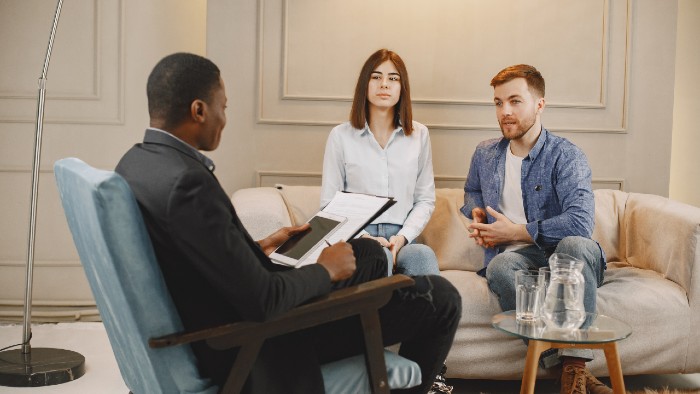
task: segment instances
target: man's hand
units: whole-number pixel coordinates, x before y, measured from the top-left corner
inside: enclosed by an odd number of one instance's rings
[[[303,232],[309,229],[310,225],[306,223],[300,226],[284,227],[278,230],[264,239],[257,242],[260,246],[265,254],[269,256],[269,255],[287,240],[296,234]]]
[[[533,242],[529,234],[526,229],[524,224],[514,224],[504,215],[487,206],[486,211],[497,220],[490,224],[482,223],[475,221],[468,227],[475,230],[470,236],[475,239],[478,244],[488,248],[504,244],[510,244],[516,242]],[[474,235],[477,231],[479,235]]]
[[[487,224],[486,213],[484,209],[480,207],[476,207],[472,209],[472,215],[473,221],[469,228],[470,232],[469,237],[474,239],[475,243],[481,246],[487,247],[481,234],[480,230],[479,230],[472,226],[475,223]]]
[[[394,267],[396,267],[397,261],[397,256],[401,248],[406,245],[407,239],[402,235],[395,235],[390,237],[389,242],[389,249],[393,255]]]
[[[356,271],[356,262],[352,246],[348,243],[341,241],[333,245],[324,248],[319,257],[317,263],[323,266],[329,273],[332,282],[335,282],[349,278]]]

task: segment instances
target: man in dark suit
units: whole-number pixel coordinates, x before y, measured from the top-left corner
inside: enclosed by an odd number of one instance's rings
[[[257,242],[252,239],[241,223],[227,195],[213,174],[214,163],[200,152],[217,149],[226,120],[226,97],[224,84],[217,66],[207,59],[193,54],[179,53],[162,58],[149,76],[147,87],[150,121],[143,143],[137,144],[126,153],[116,168],[132,188],[141,210],[169,291],[188,331],[241,320],[261,321],[286,311],[312,298],[346,286],[386,276],[386,257],[376,242],[362,239],[338,243],[324,249],[317,263],[297,269],[289,269],[272,263],[267,256],[292,235],[306,229],[308,225],[284,228]],[[426,393],[447,355],[461,314],[461,300],[453,286],[441,277],[417,277],[415,286],[397,291],[380,313],[385,344],[402,343],[400,354],[420,364],[424,383],[409,392]],[[275,338],[266,342],[243,390],[250,392],[316,393],[324,391],[318,364],[363,352],[362,330],[357,319],[346,319],[334,323]],[[222,385],[233,363],[236,351],[219,352],[199,342],[193,348],[201,374]]]

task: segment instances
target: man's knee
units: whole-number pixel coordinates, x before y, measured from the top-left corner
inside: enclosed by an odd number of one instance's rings
[[[415,278],[417,284],[419,289],[423,287],[424,291],[429,288],[431,295],[430,297],[435,305],[436,309],[440,310],[447,315],[458,320],[461,316],[461,312],[462,302],[460,294],[453,284],[443,277],[435,275],[431,275],[427,276],[420,276]],[[419,281],[426,281],[429,285],[425,287],[419,285],[418,286]]]
[[[366,238],[358,238],[348,241],[352,246],[355,255],[357,267],[358,269],[369,270],[375,272],[384,272],[377,277],[387,276],[387,257],[382,246],[374,240]]]
[[[555,251],[557,253],[564,253],[581,260],[594,262],[600,259],[600,249],[595,241],[589,238],[578,236],[570,236],[562,239],[558,244]]]
[[[514,270],[513,266],[510,261],[504,258],[504,254],[500,254],[493,258],[489,263],[486,268],[486,277],[489,282],[494,281],[498,281],[509,276],[508,272]]]

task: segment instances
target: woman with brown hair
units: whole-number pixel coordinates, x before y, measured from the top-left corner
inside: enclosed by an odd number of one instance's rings
[[[328,137],[324,158],[321,197],[321,208],[329,203],[337,191],[342,191],[394,197],[397,203],[366,227],[362,236],[376,239],[384,248],[390,263],[389,274],[393,272],[411,275],[439,275],[437,260],[433,251],[428,246],[414,243],[415,238],[421,233],[431,216],[435,202],[434,182],[429,134],[425,126],[412,120],[409,79],[405,64],[397,54],[382,48],[370,56],[362,68],[357,83],[349,121],[335,127]]]
[[[435,190],[430,139],[427,127],[412,120],[409,78],[404,62],[396,53],[386,49],[380,49],[371,55],[363,65],[357,82],[349,121],[334,127],[328,137],[324,157],[321,194],[321,208],[329,203],[337,191],[342,191],[394,197],[397,202],[365,228],[361,236],[374,239],[383,246],[389,262],[389,276],[394,272],[411,276],[422,275],[440,275],[437,259],[432,249],[426,245],[416,244],[415,240],[429,221],[435,205]],[[452,388],[444,383],[444,365],[429,393],[450,393]]]

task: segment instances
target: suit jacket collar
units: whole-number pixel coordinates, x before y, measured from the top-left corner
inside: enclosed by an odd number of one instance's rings
[[[211,172],[215,170],[215,165],[213,161],[190,145],[168,132],[157,128],[148,128],[145,133],[143,144],[156,144],[168,146],[177,150],[191,157],[200,162]]]

